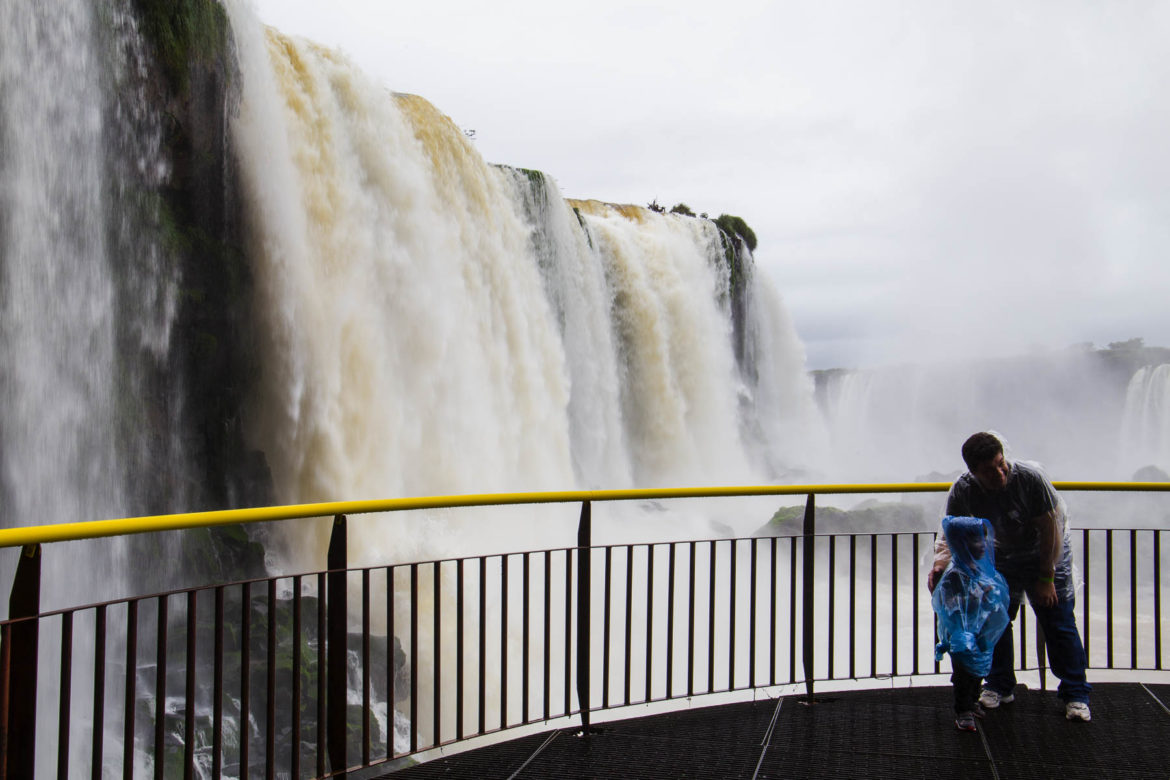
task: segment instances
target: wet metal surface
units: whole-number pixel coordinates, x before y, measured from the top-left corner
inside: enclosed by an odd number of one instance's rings
[[[572,728],[530,736],[421,764],[387,776],[393,780],[428,780],[432,778],[601,780],[611,779],[743,778],[747,780],[821,778],[987,778],[991,780],[1170,778],[1170,685],[1096,684],[1093,694],[1091,723],[1068,722],[1055,692],[1018,689],[1015,702],[988,713],[976,733],[961,733],[954,728],[949,686],[826,694],[809,707],[799,695],[598,724],[596,733],[581,737]]]

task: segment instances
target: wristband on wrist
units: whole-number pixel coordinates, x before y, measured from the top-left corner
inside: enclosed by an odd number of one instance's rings
[[[1038,582],[1045,583],[1054,583],[1054,576],[1043,576],[1038,578]]]

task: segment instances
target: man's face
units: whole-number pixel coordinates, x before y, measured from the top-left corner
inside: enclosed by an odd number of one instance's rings
[[[1002,453],[998,453],[993,459],[986,461],[971,471],[973,475],[984,489],[990,491],[998,491],[1003,489],[1007,484],[1010,474],[1010,468]]]

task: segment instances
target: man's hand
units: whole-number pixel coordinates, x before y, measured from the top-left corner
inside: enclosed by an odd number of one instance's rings
[[[1048,608],[1056,606],[1058,599],[1054,583],[1049,581],[1038,581],[1029,591],[1029,597],[1035,605],[1042,606]]]
[[[928,591],[932,593],[936,586],[941,575],[946,569],[948,562],[946,561],[941,561],[934,564],[928,575],[927,582]]]

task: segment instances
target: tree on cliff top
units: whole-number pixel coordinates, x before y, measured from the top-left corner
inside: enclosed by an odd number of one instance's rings
[[[754,251],[757,246],[757,239],[755,234],[741,217],[725,214],[721,214],[715,221],[716,225],[727,234],[739,236],[746,244],[749,250]]]

